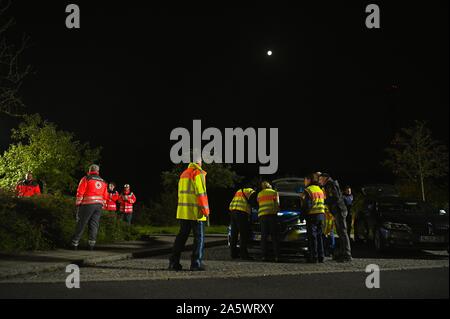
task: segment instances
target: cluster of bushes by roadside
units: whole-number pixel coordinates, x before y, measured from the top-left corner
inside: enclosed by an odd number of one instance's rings
[[[0,190],[0,252],[11,252],[29,250],[43,250],[59,248],[67,248],[70,243],[76,224],[75,217],[75,209],[73,197],[69,197],[60,195],[44,195],[31,198],[18,198],[8,192]],[[107,243],[122,240],[133,240],[138,236],[137,232],[123,222],[113,218],[102,217],[98,237],[98,243]],[[86,243],[87,239],[87,231],[82,240],[82,244]]]

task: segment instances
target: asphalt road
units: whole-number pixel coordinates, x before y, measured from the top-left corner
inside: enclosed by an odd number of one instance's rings
[[[262,263],[258,258],[253,262],[231,261],[227,247],[222,246],[206,249],[207,271],[194,273],[187,270],[176,272],[167,271],[167,256],[157,256],[149,258],[124,260],[80,268],[81,282],[80,289],[67,289],[65,283],[67,273],[60,271],[23,276],[0,281],[0,298],[180,298],[213,298],[217,299],[238,298],[273,298],[277,299],[304,298],[449,298],[449,265],[447,252],[399,251],[384,255],[378,255],[364,247],[354,247],[355,261],[349,264],[343,264],[328,260],[325,264],[319,265],[306,264],[304,258],[299,256],[290,256],[281,263]],[[380,265],[380,289],[368,289],[365,284],[368,275],[365,271],[366,266],[372,264]],[[188,268],[190,255],[187,251],[183,256],[183,265]]]
[[[366,273],[340,273],[296,275],[246,278],[174,280],[164,281],[147,280],[131,281],[94,282],[82,283],[80,289],[67,289],[63,283],[0,284],[0,298],[174,298],[178,299],[195,298],[207,299],[212,298],[228,299],[265,298],[271,299],[312,298],[443,298],[449,298],[449,270],[439,269],[388,271],[381,273],[379,289],[368,289],[365,285]]]

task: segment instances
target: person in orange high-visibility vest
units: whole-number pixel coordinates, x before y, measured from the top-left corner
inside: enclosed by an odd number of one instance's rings
[[[278,220],[279,204],[279,196],[277,191],[273,189],[269,182],[265,181],[261,183],[262,190],[257,194],[258,210],[258,216],[261,227],[261,247],[263,255],[263,261],[269,261],[268,250],[268,237],[270,236],[272,241],[276,263],[280,261],[279,236],[279,224]]]
[[[78,219],[75,233],[72,239],[72,246],[76,251],[85,228],[88,224],[89,236],[88,241],[89,249],[93,250],[96,242],[103,205],[108,197],[107,184],[99,175],[99,166],[94,164],[90,166],[89,171],[86,176],[81,179],[77,190],[76,199],[76,205],[78,209],[77,219]]]
[[[16,193],[18,197],[31,197],[35,195],[40,195],[41,193],[40,187],[37,181],[34,180],[31,172],[29,172],[25,175],[25,179],[18,183],[16,187]]]
[[[319,185],[319,176],[313,173],[306,177],[305,178],[305,190],[302,195],[303,203],[303,209],[306,213],[306,218],[309,256],[308,261],[310,263],[323,263],[325,255],[324,254],[323,231],[323,226],[325,219],[325,196],[323,191]]]
[[[125,183],[123,191],[120,195],[118,200],[120,205],[120,213],[122,214],[124,221],[126,221],[130,226],[133,214],[133,205],[134,205],[136,201],[136,197],[132,191],[131,193],[130,185]]]
[[[230,251],[232,259],[240,258],[246,260],[252,260],[248,253],[248,246],[250,231],[250,225],[251,211],[253,202],[256,202],[256,194],[255,190],[249,187],[241,187],[235,193],[229,206],[231,223],[230,224]],[[237,248],[238,238],[240,239],[239,246],[239,252]]]
[[[206,188],[206,181],[205,179],[206,173],[202,168],[202,160],[198,156],[196,162],[190,163],[180,176],[178,186],[178,194],[177,217],[180,223],[180,229],[174,243],[172,255],[169,260],[169,270],[173,270],[178,271],[182,269],[180,261],[181,254],[184,249],[187,240],[192,230],[194,239],[194,245],[191,260],[191,265],[190,269],[193,271],[202,271],[206,269],[203,264],[204,248],[204,225],[210,213]]]

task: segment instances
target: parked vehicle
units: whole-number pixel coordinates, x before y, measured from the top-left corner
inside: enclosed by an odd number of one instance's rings
[[[396,194],[381,191],[379,192],[367,192],[363,201],[361,210],[356,213],[354,225],[355,241],[366,241],[378,251],[383,251],[389,248],[396,248],[407,247],[421,249],[439,250],[448,249],[449,241],[449,217],[446,211],[434,208],[426,202],[402,198]]]
[[[283,178],[272,181],[272,186],[279,192],[280,202],[280,210],[278,213],[278,217],[280,228],[280,244],[282,250],[296,252],[305,253],[307,250],[306,224],[303,215],[302,217],[300,195],[304,190],[304,178]],[[250,247],[259,248],[261,240],[261,230],[259,222],[257,209],[253,208],[251,215],[251,222]],[[229,239],[230,237],[230,228],[229,230]]]

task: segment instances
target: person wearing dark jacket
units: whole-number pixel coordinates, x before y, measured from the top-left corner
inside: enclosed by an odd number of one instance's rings
[[[344,189],[343,198],[345,204],[348,212],[346,220],[347,224],[347,229],[349,238],[351,238],[352,224],[352,207],[354,199],[351,188],[350,186],[346,186]]]
[[[320,184],[324,189],[326,198],[325,203],[328,207],[331,213],[335,218],[336,231],[339,237],[339,244],[336,250],[335,259],[340,262],[348,262],[352,261],[350,240],[348,235],[346,218],[348,213],[338,181],[332,179],[329,174],[322,173],[319,179]]]

